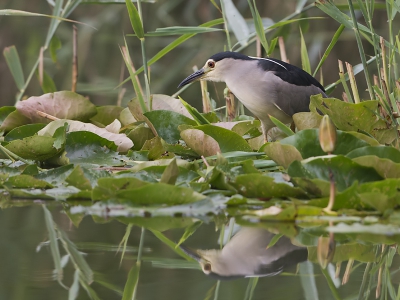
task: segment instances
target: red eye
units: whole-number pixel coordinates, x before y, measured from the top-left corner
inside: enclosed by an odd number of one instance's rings
[[[215,62],[213,61],[209,61],[208,63],[208,67],[213,68],[215,67]]]
[[[206,263],[204,266],[204,271],[210,272],[212,268],[211,269],[211,264],[210,263]]]

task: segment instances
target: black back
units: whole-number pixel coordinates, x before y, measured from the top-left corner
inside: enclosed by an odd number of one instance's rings
[[[258,64],[263,70],[268,71],[273,71],[275,75],[279,77],[283,80],[291,84],[299,86],[308,86],[313,85],[319,88],[325,92],[323,87],[315,78],[305,71],[295,66],[277,59],[270,58],[264,59],[255,58],[244,55],[240,53],[226,51],[228,52],[221,52],[213,55],[209,58],[217,62],[223,59],[228,58],[242,60],[258,60]]]

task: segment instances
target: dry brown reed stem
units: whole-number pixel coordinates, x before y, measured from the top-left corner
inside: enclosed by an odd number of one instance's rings
[[[284,41],[283,37],[279,37],[278,39],[280,52],[280,56],[282,61],[289,63],[289,61],[287,57]]]
[[[336,265],[335,278],[339,278],[341,269],[341,262],[337,262]]]
[[[78,77],[78,65],[77,46],[78,48],[77,41],[77,28],[74,24],[73,27],[73,48],[72,67],[72,79],[71,90],[72,92],[76,92],[77,83]]]
[[[38,68],[39,78],[39,83],[42,88],[43,85],[44,62],[43,55],[44,51],[44,47],[42,47],[40,48],[39,59],[39,64]]]
[[[226,108],[228,117],[228,121],[232,121],[235,117],[236,113],[235,102],[235,98],[232,92],[228,89],[227,88],[227,92],[225,96],[226,104]]]
[[[378,299],[379,298],[381,294],[382,284],[382,276],[383,266],[381,265],[378,272],[377,286],[376,289],[376,299]],[[385,249],[385,245],[382,245],[381,253],[383,254],[383,253]],[[381,257],[382,259],[382,256]]]
[[[348,73],[350,83],[352,90],[353,95],[355,103],[360,103],[360,100],[357,85],[355,79],[354,71],[353,70],[353,66],[347,62],[345,62],[347,71]]]
[[[212,111],[211,106],[211,102],[209,96],[207,82],[203,80],[201,80],[200,83],[202,97],[203,113],[208,113]]]
[[[48,114],[44,112],[40,111],[37,110],[36,113],[40,116],[53,121],[58,120],[60,119],[56,117]]]
[[[380,55],[382,58],[383,74],[383,78],[387,84],[389,82],[388,79],[387,68],[386,53],[384,41],[383,37],[380,37],[381,54]]]
[[[209,166],[210,168],[210,166],[204,156],[202,154],[201,158],[208,169]]]
[[[354,261],[354,259],[349,259],[347,264],[346,268],[342,281],[342,285],[348,284],[347,283],[349,280],[350,275],[351,271]]]

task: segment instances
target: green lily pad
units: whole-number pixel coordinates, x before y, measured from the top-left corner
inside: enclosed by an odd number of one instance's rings
[[[16,140],[12,141],[7,145],[5,147],[12,152],[17,155],[21,157],[26,159],[30,159],[39,161],[43,161],[55,156],[59,153],[61,149],[56,149],[53,144],[56,140],[55,138],[35,135],[20,140]]]
[[[114,200],[114,201],[118,198],[117,193],[123,190],[130,190],[150,184],[140,180],[136,178],[130,177],[123,178],[99,178],[97,186],[93,188],[92,193],[92,201],[105,201]]]
[[[79,132],[71,132],[67,134],[65,149],[65,157],[68,163],[81,164],[93,164],[103,166],[119,166],[124,165],[124,156],[120,155],[116,151],[116,146],[113,142],[103,138],[93,133],[85,131],[81,131]]]
[[[195,126],[198,124],[195,121],[181,114],[177,113],[173,111],[161,110],[154,110],[149,112],[143,113],[149,120],[153,125],[159,136],[168,143],[173,144],[178,142],[180,138],[180,131],[178,130],[178,126],[184,124]]]
[[[119,117],[121,113],[124,108],[119,106],[109,105],[105,106],[101,106],[96,108],[97,112],[98,113],[91,118],[90,119],[94,124],[99,123],[105,126],[106,126],[112,123],[115,119],[119,119]]]
[[[35,178],[46,181],[47,182],[53,185],[55,185],[59,184],[65,180],[73,170],[75,166],[71,164],[63,166],[44,171],[35,176]]]
[[[6,117],[1,124],[0,128],[0,132],[1,131],[7,132],[17,127],[28,124],[30,123],[30,119],[19,112],[20,111],[15,110],[10,113]],[[9,110],[5,111],[8,112]]]
[[[316,112],[317,109],[323,113],[328,114],[331,119],[337,128],[341,130],[352,131],[365,131],[372,135],[382,144],[389,144],[397,137],[396,128],[388,128],[386,122],[378,117],[375,113],[378,107],[379,101],[375,100],[365,101],[357,104],[344,102],[338,99],[330,98],[323,98],[321,95],[311,96],[310,110]]]
[[[201,200],[205,198],[205,196],[193,191],[192,189],[184,187],[173,186],[169,184],[161,183],[155,183],[153,184],[148,184],[138,188],[121,190],[116,192],[116,196],[119,202],[128,204],[139,205],[178,205],[182,204],[195,202]]]
[[[341,155],[332,157],[318,158],[305,162],[294,161],[288,168],[288,174],[292,177],[303,177],[311,179],[319,178],[330,182],[330,169],[332,172],[336,186],[339,191],[343,191],[357,181],[361,184],[361,183],[373,181],[378,181],[383,179],[374,168],[362,166],[356,163],[350,159]]]
[[[18,127],[13,129],[5,136],[4,140],[8,142],[15,140],[21,139],[35,135],[37,132],[46,126],[46,124],[42,124],[38,123],[39,124],[29,124],[21,126]]]
[[[293,197],[298,198],[305,197],[305,194],[303,190],[297,187],[293,187],[288,184],[282,183],[278,183],[274,182],[274,178],[260,174],[244,174],[236,177],[235,181],[230,183],[238,190],[238,192],[246,197],[259,198],[288,197]]]
[[[301,112],[293,115],[293,120],[297,129],[300,130],[315,128],[319,128],[320,123],[322,119],[322,116],[317,113],[313,112]]]
[[[319,129],[307,129],[296,133],[296,134],[281,140],[278,142],[284,145],[291,145],[295,147],[300,153],[303,158],[307,158],[317,156],[321,156],[326,154],[321,148],[319,141]],[[336,147],[332,154],[339,155],[340,154],[344,155],[355,149],[362,147],[369,146],[369,144],[363,140],[357,138],[353,135],[346,132],[341,131],[337,131]]]
[[[400,178],[400,163],[396,163],[389,159],[381,158],[378,157],[374,155],[365,155],[367,156],[362,156],[354,158],[352,160],[357,163],[364,166],[374,168],[377,172],[380,175],[384,178]]]
[[[151,129],[147,127],[142,123],[130,131],[126,136],[132,140],[134,144],[133,148],[134,150],[138,150],[142,149],[143,146],[147,140],[150,140],[155,137]]]
[[[52,188],[53,186],[47,182],[33,177],[34,176],[26,175],[19,175],[15,176],[9,177],[5,184],[6,185],[11,188],[30,188],[45,189]]]
[[[90,190],[92,189],[92,185],[89,179],[86,178],[81,166],[77,165],[71,173],[65,180],[68,184],[76,187],[80,189],[81,190]]]
[[[252,150],[246,141],[238,134],[227,129],[216,126],[210,125],[201,125],[194,128],[200,130],[217,141],[222,152],[240,151],[244,151],[251,152]]]
[[[300,153],[294,146],[290,145],[281,144],[280,142],[276,142],[272,143],[268,143],[264,148],[265,153],[279,165],[284,167],[286,170],[292,162],[296,160],[300,162],[303,158]]]
[[[362,156],[369,156],[373,155],[378,157],[380,158],[387,159],[391,160],[396,163],[400,163],[400,151],[397,149],[393,147],[389,146],[379,146],[375,147],[368,146],[360,148],[359,148],[352,151],[346,155],[346,156],[350,158],[354,158]]]

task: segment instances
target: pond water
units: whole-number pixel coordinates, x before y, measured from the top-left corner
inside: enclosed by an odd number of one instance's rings
[[[379,299],[394,299],[398,295],[400,262],[395,243],[399,238],[395,235],[384,235],[370,234],[376,225],[359,225],[355,227],[371,226],[371,230],[361,230],[357,233],[331,233],[331,244],[326,223],[262,223],[228,219],[222,215],[197,218],[175,217],[136,218],[82,215],[86,206],[69,207],[56,204],[45,206],[41,203],[13,202],[13,207],[3,202],[0,218],[0,253],[2,257],[0,299],[69,299],[90,299],[89,292],[92,299],[132,299],[132,294],[135,299],[345,299],[375,299],[377,291]],[[333,258],[318,259],[318,253],[326,253],[330,248],[322,245],[331,246]],[[124,254],[122,256],[123,244],[118,252],[119,244],[127,241]],[[60,265],[62,272],[56,272],[57,254]],[[183,236],[182,248],[175,246]],[[141,263],[136,263],[140,249]],[[331,224],[336,231],[343,227]],[[89,285],[84,281],[91,278],[93,282]],[[320,263],[328,265],[325,270],[321,268]],[[219,240],[225,244],[222,251]],[[202,269],[197,261],[200,257]],[[55,237],[51,234],[59,236],[57,243]],[[318,242],[322,250],[317,250]]]

